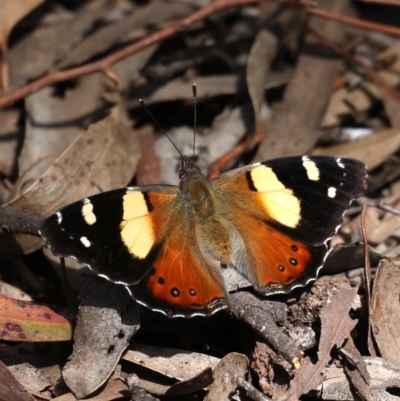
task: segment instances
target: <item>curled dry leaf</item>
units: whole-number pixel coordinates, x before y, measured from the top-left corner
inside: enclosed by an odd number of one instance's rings
[[[129,182],[133,175],[139,156],[139,143],[135,131],[131,129],[131,124],[122,105],[118,104],[111,111],[108,117],[90,126],[87,132],[82,134],[64,151],[44,174],[21,195],[7,204],[7,206],[34,212],[45,215],[69,203],[94,194],[124,186]],[[42,240],[24,235],[16,235],[15,237],[24,253],[32,252],[42,246]]]
[[[213,375],[214,380],[204,401],[217,401],[230,399],[235,392],[237,387],[237,379],[244,379],[248,369],[248,360],[246,356],[238,353],[232,352],[224,357],[219,363],[214,370]]]
[[[22,18],[39,5],[45,1],[43,0],[2,0],[0,3],[0,37],[2,53],[2,72],[1,76],[2,80],[2,86],[5,91],[8,87],[8,67],[7,62],[8,40],[10,33],[13,28]]]
[[[79,308],[74,336],[75,343],[72,355],[63,370],[63,377],[67,385],[77,398],[83,398],[97,390],[111,375],[120,359],[123,352],[129,345],[129,341],[139,328],[140,308],[136,303],[131,302],[128,292],[123,287],[101,279],[91,281],[80,294],[81,304]]]
[[[375,278],[372,297],[372,312],[371,310],[373,329],[373,334],[380,353],[382,357],[394,360],[400,363],[400,322],[398,318],[393,318],[400,316],[400,307],[399,303],[400,293],[400,289],[399,285],[400,279],[400,267],[390,260],[383,258],[378,267]]]

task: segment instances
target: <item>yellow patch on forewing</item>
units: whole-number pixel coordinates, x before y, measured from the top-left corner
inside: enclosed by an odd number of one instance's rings
[[[295,229],[301,218],[300,212],[301,212],[300,202],[293,193],[293,192],[290,188],[286,188],[278,178],[271,168],[264,166],[259,166],[251,171],[251,176],[253,183],[259,194],[267,213],[275,220],[281,224]]]
[[[120,226],[121,238],[131,254],[137,258],[144,259],[150,251],[154,243],[155,238],[150,216],[149,217],[146,201],[143,194],[139,191],[132,191],[134,192],[129,192],[123,196],[123,220]]]
[[[302,157],[303,167],[305,168],[307,175],[309,179],[314,181],[318,181],[320,176],[319,170],[315,162],[311,161],[309,157],[305,156]]]
[[[86,200],[85,200],[81,210],[81,212],[85,222],[89,225],[93,225],[96,221],[96,216],[93,212],[93,205],[88,199]]]

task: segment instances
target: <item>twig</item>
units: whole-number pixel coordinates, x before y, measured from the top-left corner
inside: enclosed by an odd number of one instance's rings
[[[368,246],[367,239],[367,235],[365,222],[365,218],[367,210],[367,205],[364,204],[360,218],[361,220],[361,225],[362,233],[364,244],[364,267],[365,285],[366,301],[368,312],[368,349],[371,356],[375,357],[377,356],[375,350],[373,346],[372,337],[372,327],[371,300],[371,268],[370,263]]]
[[[0,231],[6,231],[12,233],[20,233],[29,234],[35,236],[39,236],[38,231],[43,221],[43,217],[37,214],[30,212],[12,208],[10,207],[0,207]]]
[[[242,378],[238,378],[236,381],[237,385],[245,390],[249,398],[250,398],[255,401],[271,401],[271,398],[268,397],[263,394],[253,386]]]
[[[323,18],[339,22],[345,24],[369,30],[372,30],[392,35],[400,36],[400,28],[393,26],[366,21],[338,14],[332,13],[328,11],[322,9],[316,8],[308,8],[304,10],[310,14]]]

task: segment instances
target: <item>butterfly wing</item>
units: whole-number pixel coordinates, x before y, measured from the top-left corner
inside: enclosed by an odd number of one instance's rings
[[[73,203],[51,215],[45,220],[40,230],[40,234],[54,254],[61,256],[71,256],[88,266],[98,274],[113,282],[125,285],[131,294],[139,303],[170,316],[205,315],[213,313],[226,305],[226,297],[225,288],[219,270],[219,262],[211,258],[205,258],[196,245],[192,212],[182,198],[178,187],[168,186],[147,186],[149,187],[125,188],[107,192]]]
[[[303,285],[316,277],[327,252],[326,241],[332,237],[342,222],[343,215],[352,200],[361,195],[365,189],[366,171],[363,163],[354,159],[318,156],[302,156],[277,159],[248,166],[224,174],[213,180],[212,184],[221,203],[230,205],[229,213],[224,213],[230,227],[233,254],[232,263],[261,293],[287,292],[294,287]]]

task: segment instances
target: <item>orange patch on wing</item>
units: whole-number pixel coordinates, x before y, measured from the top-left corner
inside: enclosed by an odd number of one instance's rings
[[[272,228],[260,221],[253,218],[237,219],[234,225],[242,237],[245,244],[249,264],[246,266],[237,266],[241,272],[247,273],[248,278],[258,289],[279,290],[281,287],[290,285],[300,278],[307,269],[312,258],[312,255],[308,246],[287,236]]]
[[[169,238],[164,245],[161,253],[154,264],[154,273],[148,277],[147,288],[151,293],[154,298],[169,305],[196,310],[207,309],[207,305],[220,305],[226,297],[223,282],[218,270],[217,262],[207,265],[204,259],[200,259],[195,247],[187,242],[184,237],[178,233],[173,239]]]

